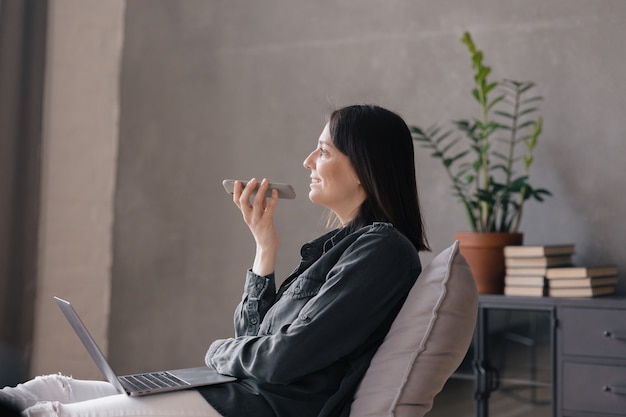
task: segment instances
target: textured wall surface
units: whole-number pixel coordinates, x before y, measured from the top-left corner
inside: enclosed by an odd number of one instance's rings
[[[38,280],[31,371],[32,375],[61,372],[83,378],[101,378],[100,373],[53,301],[55,295],[71,300],[102,349],[107,351],[111,279],[113,218],[119,115],[119,79],[125,1],[61,0],[50,2],[47,48],[43,130],[42,185],[40,220]]]
[[[240,295],[245,271],[253,259],[253,240],[221,185],[221,179],[258,176],[293,183],[299,196],[296,201],[281,201],[276,218],[282,240],[277,276],[284,277],[296,263],[300,244],[322,232],[322,210],[307,201],[308,172],[301,167],[302,160],[315,145],[329,108],[355,103],[377,103],[399,112],[410,123],[426,125],[479,115],[470,95],[472,75],[468,52],[458,39],[469,29],[496,77],[535,81],[543,101],[544,130],[532,175],[535,185],[549,188],[555,195],[542,204],[528,204],[522,226],[528,244],[575,242],[577,264],[615,262],[626,272],[622,248],[626,242],[626,224],[618,219],[626,200],[622,162],[626,149],[626,129],[622,119],[626,101],[625,3],[620,0],[496,1],[286,1],[187,1],[183,2],[135,0],[127,4],[121,87],[120,148],[116,202],[110,355],[122,372],[160,366],[186,366],[200,363],[206,346],[213,338],[232,336],[231,315]],[[435,253],[449,245],[456,230],[467,229],[461,208],[452,196],[442,168],[425,150],[417,149],[417,170],[427,228]],[[153,346],[147,353],[140,345],[144,338]],[[626,292],[623,279],[619,291]]]
[[[626,295],[625,262],[622,255],[626,239],[626,223],[619,219],[626,201],[623,161],[626,150],[626,130],[622,118],[626,103],[625,3],[621,0],[427,1],[250,1],[142,0],[107,2],[57,0],[51,6],[49,47],[40,271],[34,373],[62,371],[84,378],[97,375],[66,324],[49,299],[53,293],[73,298],[119,372],[198,365],[211,339],[232,336],[232,311],[240,297],[245,271],[253,261],[253,240],[220,183],[223,178],[265,177],[294,184],[299,198],[280,202],[276,218],[282,244],[276,272],[280,280],[296,265],[301,244],[323,232],[323,210],[307,201],[308,175],[301,162],[315,145],[329,108],[355,103],[377,103],[400,113],[410,123],[426,126],[479,115],[471,97],[472,75],[468,53],[458,39],[469,29],[496,77],[535,81],[543,98],[544,129],[532,174],[534,184],[550,189],[555,195],[542,204],[528,204],[522,226],[527,244],[574,242],[578,248],[574,259],[578,264],[617,263],[623,273],[618,291]],[[450,245],[455,230],[466,229],[464,214],[452,195],[441,166],[422,149],[416,149],[418,177],[427,229],[435,253]],[[111,314],[106,335],[109,284]],[[119,104],[119,150],[116,161],[118,120],[116,110]]]

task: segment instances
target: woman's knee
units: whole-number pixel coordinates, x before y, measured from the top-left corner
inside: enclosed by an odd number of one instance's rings
[[[22,415],[26,417],[58,417],[61,415],[59,413],[61,404],[56,401],[48,401],[44,402],[39,402],[23,411]]]
[[[10,404],[18,409],[23,410],[32,406],[41,401],[57,400],[62,401],[68,398],[71,394],[71,386],[70,382],[71,378],[58,374],[39,376],[33,379],[23,383],[19,384],[15,387],[7,387],[3,389],[1,393],[3,398]]]
[[[70,376],[67,376],[59,373],[57,374],[53,374],[38,376],[33,379],[33,384],[37,384],[38,387],[44,392],[49,392],[55,395],[61,394],[67,397],[71,396],[72,392],[71,381],[74,379]],[[29,383],[27,382],[25,385]]]

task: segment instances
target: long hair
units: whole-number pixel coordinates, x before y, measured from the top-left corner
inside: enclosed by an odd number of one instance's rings
[[[334,146],[348,157],[357,175],[366,194],[366,199],[362,204],[357,215],[347,227],[356,229],[375,222],[389,222],[409,239],[418,251],[430,250],[425,233],[420,207],[416,179],[413,142],[410,130],[402,118],[393,112],[378,106],[368,105],[354,105],[334,110],[329,117],[329,130]]]

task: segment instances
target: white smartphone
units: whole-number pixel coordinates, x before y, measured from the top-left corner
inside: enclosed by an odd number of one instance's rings
[[[266,196],[267,198],[271,198],[271,193],[272,189],[276,189],[278,192],[278,197],[284,199],[295,199],[296,194],[293,188],[290,184],[282,183],[270,183]],[[232,195],[234,192],[234,185],[236,180],[230,179],[225,179],[222,183],[227,193]],[[248,181],[240,180],[244,188]]]

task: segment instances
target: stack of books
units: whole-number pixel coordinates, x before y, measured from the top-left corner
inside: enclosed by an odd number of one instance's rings
[[[617,266],[613,265],[603,265],[605,266],[575,267],[567,267],[550,269],[546,271],[546,275],[547,295],[555,297],[589,297],[613,294],[615,291],[618,279],[617,272],[618,274]]]
[[[552,269],[572,266],[572,259],[575,249],[574,244],[559,244],[561,245],[519,246],[508,246],[504,248],[505,264],[506,270],[504,291],[505,295],[516,295],[539,296],[548,295],[548,289],[547,272]]]

